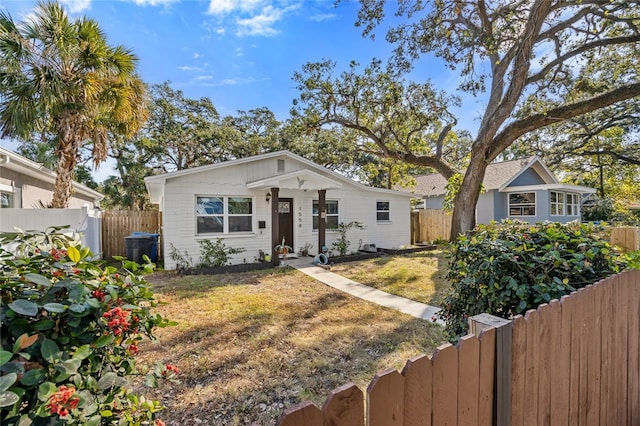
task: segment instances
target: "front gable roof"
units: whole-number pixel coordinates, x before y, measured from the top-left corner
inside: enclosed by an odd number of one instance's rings
[[[256,181],[246,183],[248,189],[268,188],[280,185],[284,188],[299,189],[335,189],[340,188],[345,184],[354,186],[361,190],[365,191],[399,195],[411,198],[413,194],[406,192],[370,187],[362,184],[286,150],[282,150],[249,157],[231,160],[153,176],[145,177],[145,183],[152,203],[159,204],[164,196],[164,186],[168,179],[226,168],[230,168],[244,164],[279,157],[287,157],[302,163],[305,168],[294,172],[276,174]]]
[[[485,191],[497,190],[501,192],[509,192],[515,190],[521,191],[524,188],[530,188],[534,186],[544,187],[548,189],[562,189],[573,190],[579,192],[592,192],[591,188],[572,185],[561,184],[555,176],[542,161],[539,157],[533,156],[526,158],[490,164],[486,170],[483,184]],[[446,188],[447,180],[439,174],[416,176],[417,184],[414,192],[422,196],[431,197],[442,196],[446,194]],[[544,184],[540,185],[522,186],[510,186],[528,170],[533,170]]]

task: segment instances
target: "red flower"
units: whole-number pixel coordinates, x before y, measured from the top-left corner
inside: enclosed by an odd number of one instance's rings
[[[165,422],[159,419],[156,419],[155,422],[155,426],[165,426]]]
[[[131,355],[135,355],[139,353],[139,350],[136,344],[131,344],[128,348],[128,350]]]
[[[174,375],[179,373],[177,366],[170,364],[166,364],[165,366],[165,370],[164,368],[161,373],[163,377],[167,377],[169,375]]]
[[[91,292],[93,293],[91,293],[93,297],[103,302],[106,295],[106,293],[105,292],[98,289],[95,290]]]
[[[68,415],[70,410],[76,408],[80,400],[75,394],[76,390],[74,387],[68,387],[63,385],[58,388],[58,391],[51,395],[46,406],[49,410],[51,414],[57,414],[60,416],[64,417]]]
[[[104,313],[103,316],[107,321],[107,326],[112,329],[113,334],[117,336],[121,335],[124,331],[136,331],[131,328],[128,319],[131,313],[130,311],[124,310],[120,307],[116,307]]]
[[[60,278],[65,276],[64,272],[61,270],[56,270],[52,272],[52,275],[57,278]]]

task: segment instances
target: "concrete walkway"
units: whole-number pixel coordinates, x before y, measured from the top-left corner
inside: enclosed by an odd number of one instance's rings
[[[366,285],[364,285],[314,265],[310,261],[308,257],[301,259],[290,259],[283,261],[283,264],[290,266],[311,277],[329,286],[367,301],[375,303],[410,315],[414,317],[430,321],[440,309],[439,308],[387,293]],[[438,319],[436,323],[443,325],[445,323]]]

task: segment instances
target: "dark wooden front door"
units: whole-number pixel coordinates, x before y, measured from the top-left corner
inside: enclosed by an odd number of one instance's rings
[[[280,198],[278,202],[279,230],[279,237],[278,244],[282,244],[282,240],[284,237],[285,243],[293,249],[293,211],[293,199],[289,198]]]

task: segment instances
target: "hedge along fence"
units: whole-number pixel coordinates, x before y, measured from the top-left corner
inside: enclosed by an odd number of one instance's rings
[[[309,426],[332,425],[353,426],[402,425],[406,426],[455,425],[528,425],[532,424],[581,425],[591,424],[640,425],[640,270],[618,274],[530,311],[509,321],[493,317],[500,328],[481,327],[485,314],[474,317],[470,329],[480,333],[479,337],[465,335],[456,346],[442,345],[431,358],[424,355],[409,360],[401,373],[391,369],[375,376],[365,394],[351,383],[332,391],[321,409],[309,401],[285,410],[278,422],[279,426]]]

